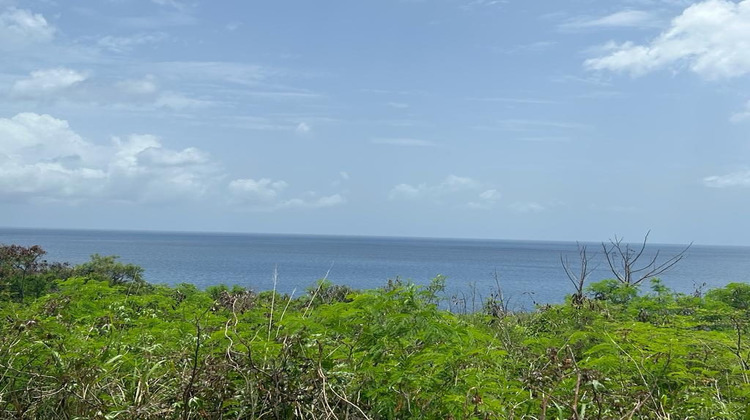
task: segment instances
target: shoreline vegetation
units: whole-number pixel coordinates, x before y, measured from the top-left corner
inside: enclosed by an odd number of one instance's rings
[[[585,248],[581,249],[580,272],[563,262],[574,288],[563,304],[542,305],[531,311],[509,312],[500,287],[474,311],[456,304],[444,293],[446,278],[439,276],[423,287],[395,279],[374,290],[356,290],[321,279],[298,297],[270,291],[259,292],[220,285],[201,290],[190,284],[171,286],[147,284],[140,266],[121,263],[116,257],[96,255],[79,266],[44,261],[42,248],[0,245],[0,419],[9,419],[469,419],[750,419],[750,284],[731,283],[722,288],[685,294],[672,292],[657,279],[659,268],[669,269],[683,254],[661,263],[637,266],[640,253],[615,239],[609,247],[613,278],[589,283]]]

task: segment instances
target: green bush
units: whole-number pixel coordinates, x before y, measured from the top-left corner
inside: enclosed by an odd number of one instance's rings
[[[626,304],[638,295],[638,287],[634,285],[620,282],[620,281],[613,279],[607,279],[592,284],[587,287],[588,292],[592,297],[593,299],[607,301],[618,304]]]
[[[424,287],[397,280],[378,290],[358,291],[320,281],[303,296],[294,298],[271,291],[256,293],[237,287],[216,286],[203,291],[187,283],[173,287],[146,285],[114,258],[98,257],[71,276],[49,280],[53,286],[0,303],[0,418],[140,419],[257,418],[445,419],[585,419],[638,418],[745,419],[750,413],[750,347],[747,343],[750,286],[735,283],[699,296],[677,294],[656,280],[647,294],[612,279],[590,285],[591,300],[543,306],[528,312],[454,314],[439,307],[445,279],[440,277]],[[24,267],[4,268],[3,286]]]

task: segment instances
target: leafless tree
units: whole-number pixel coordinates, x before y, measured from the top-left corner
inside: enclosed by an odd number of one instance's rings
[[[639,262],[644,255],[650,231],[649,230],[646,234],[642,243],[639,247],[633,248],[629,243],[623,243],[623,238],[616,237],[608,244],[602,243],[603,251],[610,269],[618,281],[627,285],[637,285],[641,283],[645,280],[659,276],[673,267],[682,260],[688,249],[692,246],[692,242],[680,252],[672,257],[662,262],[658,262],[661,252],[657,250],[653,257],[648,260],[643,260],[640,266]]]
[[[569,279],[574,286],[576,291],[572,296],[572,304],[579,306],[584,302],[584,290],[585,282],[590,273],[596,269],[596,267],[590,269],[589,262],[589,257],[587,253],[587,247],[576,242],[579,256],[580,266],[578,272],[573,269],[567,256],[560,255],[561,263],[566,274]]]

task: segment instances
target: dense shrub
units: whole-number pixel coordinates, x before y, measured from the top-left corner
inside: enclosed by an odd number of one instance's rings
[[[181,419],[213,418],[484,419],[540,418],[575,419],[648,418],[743,419],[750,415],[750,347],[747,342],[750,287],[735,283],[699,296],[676,294],[656,280],[647,294],[610,281],[591,286],[593,299],[541,307],[532,312],[486,312],[455,314],[440,308],[445,278],[439,277],[425,288],[397,280],[378,290],[356,291],[323,281],[311,288],[308,294],[295,299],[270,291],[260,293],[217,285],[204,292],[187,283],[172,287],[145,285],[135,276],[113,277],[116,260],[96,258],[84,269],[71,269],[80,275],[48,281],[53,285],[20,298],[15,294],[0,304],[0,418]],[[3,266],[4,286],[28,266]]]

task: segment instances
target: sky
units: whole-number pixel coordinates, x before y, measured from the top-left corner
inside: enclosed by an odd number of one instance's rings
[[[175,0],[0,0],[0,226],[9,227],[278,233],[600,241],[616,236],[638,241],[649,229],[654,242],[750,245],[750,0],[561,0],[547,3],[516,0],[323,0],[319,1]]]

